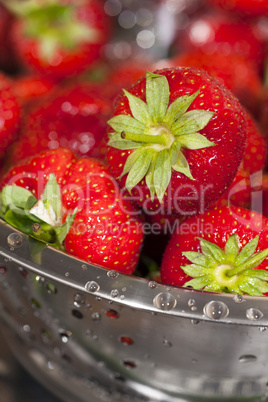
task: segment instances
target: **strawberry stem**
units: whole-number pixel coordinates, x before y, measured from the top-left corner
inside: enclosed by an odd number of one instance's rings
[[[252,267],[260,264],[268,255],[268,249],[266,249],[254,255],[248,260],[244,263],[243,264],[233,268],[227,272],[226,271],[226,276],[231,277],[242,273],[247,270],[252,268]]]
[[[122,131],[121,136],[122,139],[145,143],[156,144],[167,146],[168,144],[168,139],[166,134],[161,134],[153,135],[147,134],[143,134],[127,133],[129,132]]]

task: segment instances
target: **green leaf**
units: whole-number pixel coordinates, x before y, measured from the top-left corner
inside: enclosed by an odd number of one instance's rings
[[[178,136],[188,134],[195,133],[206,127],[206,126],[214,114],[214,113],[209,111],[203,110],[193,110],[186,112],[182,117],[173,124],[171,128],[172,132],[175,136]]]
[[[195,264],[199,265],[203,267],[208,268],[211,262],[211,259],[208,257],[200,253],[192,251],[186,251],[188,252],[183,252],[182,255],[183,255],[191,262]]]
[[[193,289],[200,290],[202,289],[209,284],[210,284],[211,280],[211,275],[205,275],[200,277],[192,279],[186,282],[183,286],[184,287],[192,287]]]
[[[258,245],[259,237],[260,236],[256,236],[253,240],[249,241],[242,249],[241,251],[238,255],[235,261],[234,265],[237,266],[244,264],[254,253],[255,252]]]
[[[239,284],[239,289],[245,294],[253,296],[262,296],[262,292],[260,292],[257,288],[253,286],[249,283],[244,283]]]
[[[168,108],[164,121],[166,123],[171,127],[173,123],[179,119],[187,110],[192,103],[199,94],[200,93],[200,89],[193,93],[195,94],[181,96],[176,99],[172,102]]]
[[[62,244],[66,236],[67,235],[74,220],[78,209],[76,207],[74,211],[71,215],[67,215],[66,220],[62,225],[58,226],[56,226],[54,230],[55,230],[59,244]]]
[[[171,176],[171,162],[169,152],[167,149],[162,150],[164,151],[159,152],[157,158],[155,162],[154,173],[154,178],[153,176],[155,190],[157,197],[161,203],[165,193],[165,192],[170,182]]]
[[[127,115],[119,115],[112,117],[108,122],[108,123],[116,132],[120,134],[124,131],[136,134],[143,134],[146,128],[145,125],[131,116]]]
[[[172,145],[171,144],[170,152],[170,156],[171,164],[172,166],[176,164],[180,151],[181,147],[181,145],[179,141],[174,141]]]
[[[15,209],[10,209],[5,213],[4,218],[6,222],[15,228],[27,234],[31,234],[32,232],[32,228],[33,222],[22,209],[17,209],[13,208]]]
[[[5,211],[8,207],[12,207],[12,208],[16,207],[18,208],[25,209],[29,198],[33,199],[33,196],[35,200],[36,203],[37,201],[36,199],[31,192],[24,188],[16,185],[8,185],[3,188],[3,189],[1,193],[1,210]]]
[[[225,245],[225,253],[227,257],[230,262],[234,262],[238,254],[239,250],[239,239],[237,234],[230,235]]]
[[[144,148],[142,148],[137,149],[130,154],[127,159],[122,172],[119,178],[121,178],[130,171],[133,166],[140,157],[144,152]]]
[[[268,291],[268,284],[267,282],[262,280],[258,278],[250,278],[249,281],[250,285],[251,285],[258,290],[261,294],[263,293],[267,293]]]
[[[139,98],[131,94],[127,91],[123,89],[123,91],[127,98],[128,98],[129,104],[133,117],[144,124],[148,124],[151,120],[148,107],[146,103]]]
[[[146,184],[150,191],[150,195],[151,201],[153,201],[155,196],[154,177],[154,173],[155,165],[157,157],[157,153],[154,153],[152,159],[150,166],[147,173],[145,177]]]
[[[61,218],[62,209],[61,196],[61,190],[59,185],[57,182],[55,175],[53,174],[54,173],[50,174],[49,179],[45,187],[44,192],[42,196],[42,200],[47,211],[50,212],[51,208],[54,213],[55,213],[56,221],[57,223]]]
[[[210,274],[209,269],[206,268],[196,264],[188,264],[190,265],[182,266],[181,265],[181,269],[188,275],[194,278],[199,277]]]
[[[220,263],[225,261],[225,255],[222,249],[217,245],[206,240],[202,238],[197,238],[200,240],[200,244],[202,252],[205,256],[210,257],[212,257],[216,260],[214,261],[220,262]]]
[[[180,152],[177,159],[176,163],[172,165],[172,168],[176,171],[183,174],[192,180],[194,180],[194,179],[191,173],[189,165],[186,158],[185,157],[182,152]]]
[[[181,147],[193,150],[205,148],[215,146],[216,144],[208,140],[205,136],[198,133],[195,133],[191,134],[182,135],[179,137],[179,141],[181,145]]]
[[[267,271],[263,269],[250,269],[244,272],[243,271],[243,275],[248,276],[253,278],[254,277],[267,281],[268,281],[268,271]]]
[[[135,149],[141,147],[143,144],[140,142],[133,141],[124,139],[122,137],[120,132],[120,134],[115,132],[113,134],[109,140],[108,145],[114,148],[122,150],[126,150]]]
[[[129,192],[131,192],[132,188],[136,186],[145,176],[147,173],[151,163],[153,157],[154,151],[152,150],[147,150],[147,152],[141,152],[139,156],[136,160],[134,164],[132,166],[127,177],[125,185]]]
[[[156,123],[158,122],[162,122],[165,116],[169,102],[169,96],[170,94],[169,89],[169,85],[166,77],[162,75],[154,74],[147,71],[146,78],[146,100],[148,107],[149,112],[152,121]]]

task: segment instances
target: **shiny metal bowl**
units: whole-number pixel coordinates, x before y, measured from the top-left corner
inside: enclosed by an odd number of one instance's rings
[[[268,394],[268,304],[266,298],[214,294],[167,286],[154,282],[121,274],[88,264],[49,247],[43,249],[39,263],[32,261],[29,238],[0,221],[0,308],[1,328],[9,345],[20,362],[44,385],[66,402],[133,401],[169,402],[178,401],[265,401]]]

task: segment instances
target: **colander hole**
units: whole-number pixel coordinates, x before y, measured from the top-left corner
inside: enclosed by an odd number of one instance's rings
[[[132,338],[128,336],[121,336],[119,339],[121,343],[125,344],[123,345],[128,345],[128,346],[133,344],[134,342]]]
[[[63,354],[62,357],[62,359],[66,361],[67,363],[71,363],[72,361],[71,357],[65,354]]]
[[[113,378],[118,381],[125,382],[126,380],[120,373],[116,373]]]
[[[123,363],[123,365],[127,367],[127,368],[134,369],[137,367],[135,362],[130,360],[124,360]]]
[[[166,339],[163,340],[163,345],[168,348],[173,346],[171,342]]]
[[[0,266],[0,274],[3,275],[7,273],[7,268],[4,266]]]
[[[83,307],[81,306],[85,305],[85,296],[83,294],[77,293],[74,296],[74,305],[78,308]]]
[[[27,279],[29,276],[29,274],[27,270],[21,267],[19,267],[19,272],[22,276],[23,277]]]
[[[83,315],[80,311],[73,309],[72,311],[72,315],[77,318],[80,319],[84,318],[83,317]]]
[[[46,286],[47,292],[50,294],[55,294],[57,293],[57,289],[55,285],[51,283],[47,283]]]
[[[118,319],[119,318],[119,314],[116,310],[110,309],[106,311],[106,315],[110,318],[114,319]]]
[[[255,355],[247,354],[248,355],[244,355],[239,358],[239,362],[244,363],[249,363],[253,362],[257,360],[257,357]]]
[[[33,298],[32,297],[31,302],[32,308],[37,309],[41,308],[41,305],[39,301]]]

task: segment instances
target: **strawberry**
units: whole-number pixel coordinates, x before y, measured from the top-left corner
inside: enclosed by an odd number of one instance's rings
[[[268,274],[267,270],[268,242],[268,219],[258,213],[241,208],[232,207],[214,208],[201,215],[190,218],[181,224],[178,231],[174,233],[164,253],[161,268],[161,278],[163,283],[213,292],[221,292],[259,296],[268,293]]]
[[[12,86],[12,80],[4,74],[0,72],[0,158],[3,158],[8,148],[15,139],[17,135],[20,121],[20,115],[21,113],[18,101],[13,91]]]
[[[240,18],[236,18],[233,14],[228,15],[221,12],[216,12],[215,10],[201,14],[191,19],[185,30],[180,31],[174,41],[173,48],[173,52],[187,52],[200,50],[204,53],[212,55],[216,52],[224,55],[233,54],[237,54],[249,60],[256,65],[258,69],[262,68],[264,60],[264,45],[260,39],[254,23],[250,21],[246,21]]]
[[[74,216],[69,214],[62,222],[63,212],[61,200],[61,188],[64,184],[67,171],[76,159],[73,153],[67,149],[56,149],[58,150],[46,151],[26,160],[25,162],[11,168],[2,180],[0,198],[1,202],[0,215],[6,222],[25,233],[45,243],[49,243],[58,248],[63,248],[63,241],[72,223]]]
[[[68,253],[88,262],[104,267],[107,269],[113,269],[128,274],[132,274],[137,264],[143,239],[143,234],[142,223],[140,218],[141,212],[134,207],[130,200],[124,197],[113,177],[109,173],[108,166],[96,159],[90,158],[82,158],[72,165],[65,184],[63,192],[63,204],[68,211],[78,208],[74,221],[65,239],[65,248]]]
[[[10,28],[14,22],[14,17],[5,5],[1,1],[0,6],[0,52],[1,56],[0,61],[0,69],[9,74],[12,74],[18,72],[19,64],[16,58],[14,50],[12,44],[10,32]]]
[[[110,112],[111,107],[109,102],[99,93],[100,89],[88,83],[82,84],[71,84],[60,88],[56,87],[43,101],[30,111],[23,121],[20,137],[14,145],[10,156],[11,164],[13,160],[22,160],[27,157],[48,149],[55,149],[59,147],[65,147],[70,149],[77,154],[82,156],[84,155],[98,157],[102,157],[102,142],[106,134],[106,120]]]
[[[14,47],[20,58],[22,65],[40,73],[51,76],[56,79],[63,79],[69,76],[79,73],[89,66],[100,57],[100,52],[102,47],[107,41],[110,35],[111,27],[110,19],[105,12],[103,6],[100,1],[96,0],[87,1],[79,0],[45,0],[41,2],[37,0],[26,0],[22,5],[20,1],[12,0],[8,2],[8,7],[14,12],[17,17],[12,29],[12,36]]]
[[[204,69],[209,75],[217,79],[229,89],[252,114],[258,115],[260,107],[262,94],[262,82],[256,67],[250,60],[235,53],[225,54],[216,51],[211,55],[198,50],[194,51],[184,52],[170,60],[170,65],[174,67],[181,66],[192,66],[200,69]]]
[[[234,12],[242,15],[246,15],[251,17],[254,16],[259,16],[268,15],[268,5],[267,0],[209,0],[210,3],[215,6],[225,10],[229,12]]]
[[[244,117],[244,113],[237,99],[225,88],[204,72],[193,68],[162,69],[153,73],[149,72],[119,98],[112,117],[108,122],[110,128],[107,156],[111,171],[122,187],[126,187],[138,203],[146,210],[164,213],[184,215],[197,213],[216,201],[231,183],[236,173],[243,156],[246,136]]]

